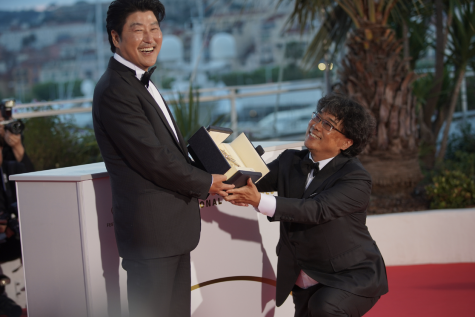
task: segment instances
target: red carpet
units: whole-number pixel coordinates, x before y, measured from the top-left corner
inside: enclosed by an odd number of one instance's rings
[[[387,267],[389,287],[389,293],[383,296],[373,308],[365,317],[423,317],[427,316],[434,317],[475,317],[475,263],[460,263],[456,264],[444,264]]]
[[[395,266],[387,268],[389,283],[389,293],[383,296],[373,308],[364,317],[475,317],[475,263],[459,263],[454,264],[415,265],[411,266]],[[22,317],[26,316],[26,309]]]

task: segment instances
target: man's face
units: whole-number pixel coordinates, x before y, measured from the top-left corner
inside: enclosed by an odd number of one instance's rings
[[[144,11],[146,12],[137,11],[128,16],[125,23],[120,38],[116,31],[112,30],[111,34],[116,48],[116,52],[125,59],[144,70],[147,70],[156,63],[157,57],[162,45],[162,34],[157,19],[152,11]]]
[[[305,145],[312,154],[313,159],[316,161],[327,159],[338,155],[343,150],[347,149],[353,144],[352,140],[347,138],[341,133],[334,129],[328,131],[323,127],[322,122],[318,123],[314,120],[310,120],[307,129],[305,141]],[[343,132],[343,125],[333,115],[326,113],[323,108],[323,112],[318,114],[322,119],[328,121],[335,128]]]

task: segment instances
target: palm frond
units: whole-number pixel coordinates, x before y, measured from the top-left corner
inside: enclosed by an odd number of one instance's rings
[[[475,16],[475,6],[473,3],[462,1],[454,1],[454,12],[451,25],[449,29],[450,35],[449,40],[447,44],[447,48],[449,52],[447,56],[450,62],[454,64],[458,69],[463,68],[475,57],[475,30],[474,26]]]
[[[339,5],[331,11],[327,13],[319,29],[307,49],[303,58],[302,63],[309,68],[316,66],[321,60],[327,52],[331,54],[331,60],[337,52],[339,47],[346,39],[347,34],[352,27],[352,20]],[[334,43],[334,50],[330,52],[331,43]]]
[[[360,8],[360,6],[354,2],[350,0],[347,1],[343,0],[336,0],[336,3],[338,3],[338,6],[342,8],[351,19],[357,28],[360,27],[360,22],[359,22],[364,15],[363,8]]]
[[[300,31],[303,32],[307,26],[320,17],[326,12],[331,9],[335,6],[335,2],[330,0],[295,0],[294,9],[286,23],[287,27],[291,26],[296,22],[300,27]],[[279,4],[284,1],[285,0],[280,0]]]
[[[386,25],[390,14],[395,5],[397,4],[398,0],[388,0],[386,5],[384,8],[384,13],[382,23],[382,25]],[[381,0],[379,1],[383,2],[385,1]]]

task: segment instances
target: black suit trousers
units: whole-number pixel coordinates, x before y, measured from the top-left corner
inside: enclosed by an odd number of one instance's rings
[[[295,317],[358,317],[362,316],[372,308],[381,296],[371,298],[358,296],[343,290],[326,286],[321,284],[317,284],[307,289],[302,289],[296,285],[292,290],[293,299],[295,307]]]
[[[129,309],[129,317],[190,317],[191,311],[190,305],[191,299],[191,292],[190,253],[182,255],[162,258],[133,260],[129,259],[123,259],[122,266],[127,272],[127,285]]]

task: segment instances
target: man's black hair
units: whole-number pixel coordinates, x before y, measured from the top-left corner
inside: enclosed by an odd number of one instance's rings
[[[375,132],[376,121],[369,112],[362,106],[355,101],[345,95],[334,93],[330,93],[319,100],[317,107],[317,111],[333,115],[339,121],[340,121],[343,128],[341,130],[345,136],[353,141],[353,145],[347,149],[342,151],[342,154],[348,157],[353,157],[361,153],[369,143]]]
[[[117,32],[120,38],[127,17],[131,14],[139,11],[141,12],[152,11],[157,19],[159,23],[165,18],[165,6],[158,0],[114,0],[109,6],[106,19],[106,26],[109,40],[111,47],[111,51],[115,54],[116,48],[113,42],[111,32],[113,30]]]

